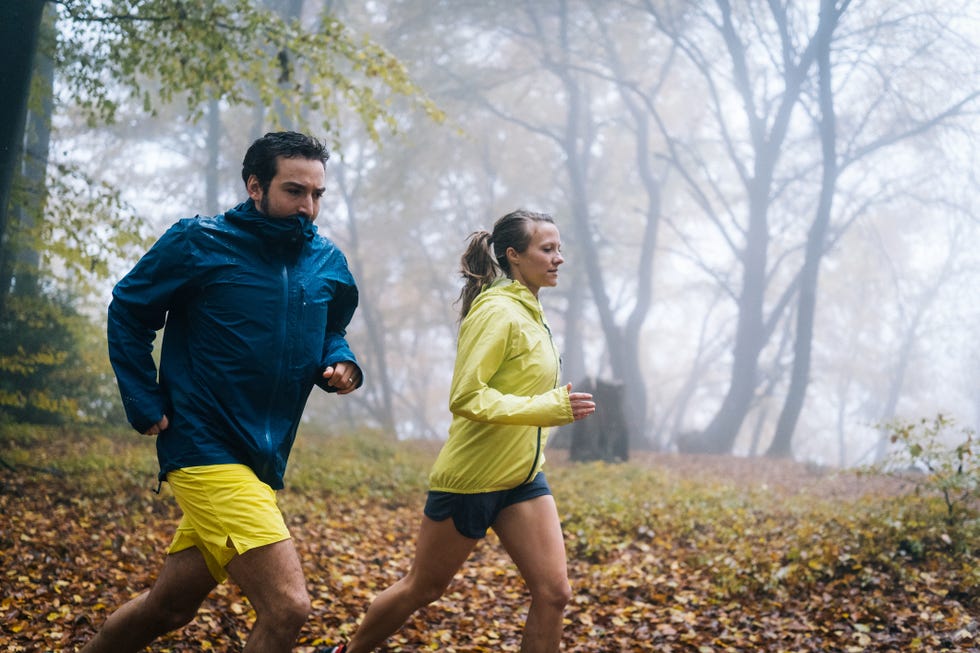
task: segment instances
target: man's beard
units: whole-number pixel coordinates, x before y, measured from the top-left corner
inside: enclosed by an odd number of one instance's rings
[[[274,216],[270,214],[269,208],[269,204],[268,193],[265,193],[259,202],[258,209],[261,213],[267,217],[274,218],[279,218],[292,217],[287,215],[285,216]],[[312,222],[314,218],[308,217],[305,219]]]

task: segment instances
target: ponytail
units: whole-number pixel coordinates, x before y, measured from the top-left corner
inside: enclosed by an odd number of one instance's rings
[[[495,260],[491,250],[492,235],[487,230],[480,230],[470,235],[469,243],[460,260],[460,274],[464,281],[464,285],[457,300],[460,307],[460,321],[467,315],[473,301],[485,286],[493,282],[501,273],[500,267]]]

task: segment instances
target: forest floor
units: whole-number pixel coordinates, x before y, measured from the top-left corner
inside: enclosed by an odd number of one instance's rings
[[[547,467],[565,528],[573,596],[566,613],[564,651],[770,652],[980,651],[980,597],[973,521],[953,522],[935,515],[942,506],[913,492],[910,480],[814,468],[788,461],[643,454],[624,464],[572,464],[553,451]],[[77,651],[113,609],[151,584],[180,513],[166,487],[154,494],[152,450],[90,437],[78,455],[71,434],[0,442],[0,650],[15,652]],[[407,571],[424,494],[424,475],[434,449],[374,442],[330,453],[332,438],[296,452],[295,488],[282,491],[280,501],[304,563],[314,609],[295,650],[303,653],[348,636],[374,596]],[[381,651],[517,651],[529,597],[517,571],[492,532],[469,560],[442,599],[416,614]],[[213,592],[192,624],[152,644],[150,652],[239,651],[255,615],[236,587],[228,582]],[[337,474],[321,471],[331,463]]]

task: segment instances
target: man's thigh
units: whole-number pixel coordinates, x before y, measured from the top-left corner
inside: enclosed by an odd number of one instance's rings
[[[277,607],[285,598],[304,603],[307,599],[307,590],[300,560],[295,548],[293,540],[289,539],[252,549],[240,555],[235,556],[226,566],[229,575],[234,582],[238,584],[258,612]]]

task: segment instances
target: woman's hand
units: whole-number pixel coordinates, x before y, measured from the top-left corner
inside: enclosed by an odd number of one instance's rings
[[[592,415],[595,411],[596,407],[592,394],[588,393],[572,393],[572,384],[568,382],[567,387],[572,410],[573,418],[576,421]]]

